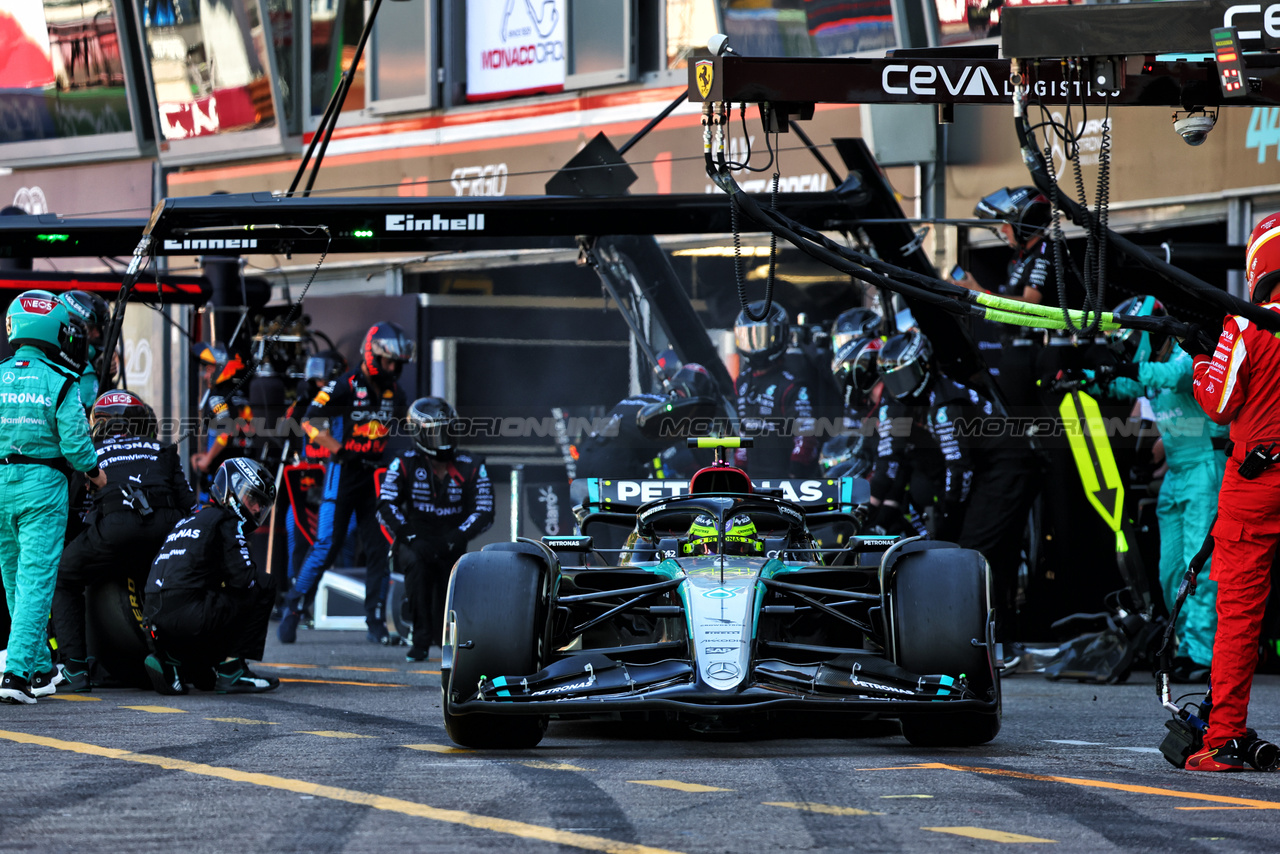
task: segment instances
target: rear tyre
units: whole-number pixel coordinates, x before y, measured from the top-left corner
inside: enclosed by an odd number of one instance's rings
[[[987,591],[988,567],[978,551],[946,548],[905,554],[895,562],[897,571],[893,581],[893,623],[898,665],[915,674],[965,675],[968,686],[983,698],[998,695],[998,677],[988,646],[974,646],[974,639],[986,643],[989,606]],[[904,715],[901,719],[903,734],[915,746],[972,746],[990,742],[999,732],[1001,720],[999,709],[993,712],[940,713],[935,715]]]
[[[496,749],[534,748],[546,734],[547,716],[539,715],[451,714],[451,703],[468,699],[484,676],[533,674],[542,669],[547,644],[550,589],[549,570],[540,556],[512,552],[488,551],[463,555],[455,567],[450,581],[445,632],[452,648],[452,659],[446,654],[447,670],[442,668],[442,709],[447,733],[454,742],[465,747]]]

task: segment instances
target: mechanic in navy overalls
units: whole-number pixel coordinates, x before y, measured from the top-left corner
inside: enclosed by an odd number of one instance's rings
[[[319,515],[317,537],[287,598],[277,635],[282,643],[294,643],[305,604],[323,572],[331,566],[344,545],[349,519],[354,513],[367,560],[365,609],[369,640],[386,644],[392,642],[385,624],[385,604],[389,575],[386,544],[376,516],[377,492],[373,469],[384,454],[392,427],[403,417],[406,407],[405,395],[397,381],[404,364],[414,358],[415,345],[405,331],[396,324],[385,322],[373,325],[364,337],[359,368],[347,371],[324,387],[304,414],[303,427],[311,441],[327,449],[332,455],[326,474],[324,496]]]
[[[747,452],[740,449],[735,453],[735,462],[753,478],[817,477],[820,473],[818,462],[820,444],[812,432],[814,417],[813,401],[807,384],[784,366],[784,356],[790,342],[790,321],[785,309],[774,301],[766,313],[764,301],[756,301],[739,314],[735,322],[735,344],[742,361],[737,380],[737,410],[743,434],[754,438],[754,450]]]
[[[427,397],[413,401],[406,418],[416,448],[393,460],[385,475],[378,507],[378,519],[392,537],[397,568],[404,574],[413,640],[406,656],[407,661],[426,661],[430,645],[442,641],[445,595],[451,568],[467,549],[467,543],[487,530],[494,520],[493,490],[482,457],[458,451],[453,428],[458,416],[444,399]]]
[[[1003,188],[981,199],[975,207],[975,215],[980,218],[1000,221],[1000,235],[1014,252],[1006,280],[991,291],[982,287],[969,272],[957,282],[967,288],[1037,305],[1054,306],[1059,305],[1059,291],[1053,268],[1052,245],[1046,238],[1052,211],[1049,199],[1035,187]],[[1043,332],[1002,324],[990,324],[982,322],[982,337],[989,344],[999,341],[999,353],[991,361],[1001,390],[1013,407],[1037,407],[1039,403],[1036,382],[1038,377],[1037,361],[1043,348]]]

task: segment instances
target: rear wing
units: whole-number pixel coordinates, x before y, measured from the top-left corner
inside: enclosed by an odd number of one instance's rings
[[[869,482],[860,478],[840,477],[807,479],[753,479],[752,484],[756,494],[773,495],[795,504],[809,512],[851,512],[857,505],[867,502],[870,496]],[[688,495],[689,484],[687,480],[584,478],[588,493],[582,504],[585,511],[636,512],[642,505],[651,501]]]

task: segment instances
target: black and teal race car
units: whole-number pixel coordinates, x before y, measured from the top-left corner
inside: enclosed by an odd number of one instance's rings
[[[946,542],[859,535],[867,482],[848,478],[752,482],[741,470],[718,461],[686,482],[591,479],[579,516],[579,535],[491,544],[458,560],[449,582],[442,662],[443,715],[447,731],[456,744],[476,748],[531,747],[541,740],[551,719],[633,717],[635,713],[721,728],[788,711],[829,712],[857,721],[897,719],[907,740],[916,745],[971,745],[989,742],[1000,731],[1001,705],[988,565],[981,554]]]

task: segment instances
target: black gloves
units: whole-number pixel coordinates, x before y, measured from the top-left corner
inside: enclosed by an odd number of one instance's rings
[[[868,520],[873,516],[876,508],[868,502],[855,507],[851,513],[857,531],[861,532],[866,528]]]
[[[1194,357],[1199,355],[1212,356],[1217,346],[1217,339],[1213,337],[1199,324],[1195,324],[1190,327],[1187,335],[1179,341],[1180,347],[1186,352]]]
[[[1101,385],[1105,386],[1116,378],[1125,378],[1137,380],[1140,366],[1138,362],[1124,361],[1111,365],[1100,366],[1094,373],[1096,381]]]
[[[335,463],[342,464],[354,462],[359,459],[355,452],[345,447],[341,447],[331,455],[331,460]]]

